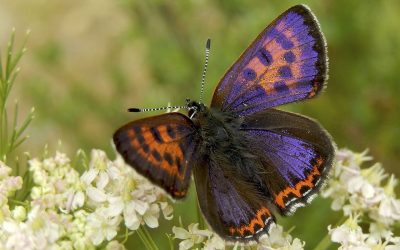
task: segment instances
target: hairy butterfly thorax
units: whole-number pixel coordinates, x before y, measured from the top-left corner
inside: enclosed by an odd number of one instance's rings
[[[204,150],[208,150],[213,152],[220,149],[229,147],[232,149],[239,145],[238,140],[240,137],[240,119],[235,118],[232,114],[226,112],[222,112],[217,109],[213,108],[207,108],[204,104],[196,102],[192,102],[188,104],[189,108],[189,116],[195,125],[198,129],[198,133],[201,140],[203,142]]]

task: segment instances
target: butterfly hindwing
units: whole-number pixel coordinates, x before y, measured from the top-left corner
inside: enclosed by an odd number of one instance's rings
[[[197,144],[194,134],[195,130],[194,126],[191,120],[185,116],[179,113],[170,113],[134,121],[127,124],[116,131],[113,138],[117,150],[128,164],[132,166],[140,173],[147,177],[154,183],[162,187],[174,198],[181,198],[185,197],[190,181],[191,171]]]
[[[325,40],[319,28],[319,24],[310,10],[305,5],[298,5],[289,9],[281,15],[264,30],[224,75],[216,89],[212,102],[212,107],[218,107],[223,111],[232,112],[240,116],[244,116],[253,113],[272,107],[313,97],[323,88],[327,75],[327,61]]]
[[[268,193],[272,196],[274,203],[282,214],[291,214],[299,207],[309,203],[323,184],[333,163],[335,146],[327,132],[315,121],[309,118],[292,113],[270,109],[245,117],[241,130],[246,140],[251,142],[248,147],[260,157],[265,169],[260,175],[264,180],[265,185],[268,189]]]
[[[210,156],[200,162],[194,169],[194,176],[199,204],[202,211],[208,222],[214,231],[227,241],[239,241],[243,242],[256,240],[263,234],[267,233],[275,220],[269,208],[269,201],[267,197],[259,192],[254,184],[240,179],[237,174],[227,171],[231,166],[223,166],[222,163]]]

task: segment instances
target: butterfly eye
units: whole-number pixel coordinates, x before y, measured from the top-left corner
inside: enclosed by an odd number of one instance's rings
[[[191,120],[197,112],[198,111],[198,107],[196,106],[193,106],[189,107],[188,115],[190,118]]]

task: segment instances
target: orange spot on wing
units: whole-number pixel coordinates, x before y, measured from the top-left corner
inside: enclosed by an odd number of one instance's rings
[[[308,188],[313,188],[314,186],[313,182],[316,177],[321,175],[319,168],[322,164],[324,162],[322,158],[320,158],[320,157],[316,159],[316,163],[313,168],[311,172],[307,177],[307,178],[299,182],[293,187],[288,187],[282,191],[275,195],[275,202],[279,207],[284,208],[286,207],[285,203],[284,198],[289,196],[289,194],[292,194],[299,198],[302,197],[301,188],[305,186],[310,187]]]
[[[266,225],[265,224],[262,218],[264,214],[265,215],[268,217],[272,217],[271,216],[270,210],[265,207],[263,207],[258,210],[257,211],[255,218],[252,219],[249,224],[245,225],[242,225],[242,226],[238,228],[234,227],[230,227],[229,230],[229,231],[233,236],[236,232],[237,233],[242,236],[244,236],[246,231],[248,231],[253,234],[255,234],[255,226],[258,225],[262,228]]]
[[[176,191],[172,192],[174,193],[174,196],[181,197],[185,196],[187,192],[187,190],[182,190],[184,191]]]
[[[161,137],[164,142],[170,142],[171,140],[171,139],[167,132],[167,126],[165,125],[161,126],[159,126],[158,129],[158,131]]]
[[[313,83],[313,87],[312,91],[308,94],[308,98],[310,98],[314,97],[320,88],[320,83],[318,81],[314,81]]]

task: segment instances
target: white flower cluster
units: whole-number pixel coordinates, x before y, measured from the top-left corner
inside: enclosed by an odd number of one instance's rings
[[[337,152],[337,160],[332,177],[329,179],[327,187],[322,194],[325,197],[333,198],[332,209],[337,211],[342,210],[344,214],[348,218],[344,224],[334,228],[329,227],[329,232],[332,241],[341,244],[341,249],[400,249],[400,237],[393,236],[393,228],[394,224],[399,222],[400,218],[400,200],[396,198],[394,189],[398,181],[392,176],[388,177],[381,165],[378,163],[366,168],[360,168],[365,161],[371,160],[371,157],[366,156],[366,151],[362,153],[355,153],[346,149]],[[368,232],[365,234],[360,226],[360,222],[369,226]]]
[[[53,157],[42,160],[36,159],[29,160],[29,169],[33,182],[28,200],[11,208],[8,204],[13,204],[11,198],[17,190],[22,187],[22,178],[9,176],[11,169],[0,162],[0,200],[1,204],[0,217],[0,249],[93,249],[101,244],[107,249],[125,249],[124,245],[115,240],[122,222],[129,230],[137,230],[141,224],[153,228],[158,227],[158,221],[161,211],[166,219],[172,219],[172,208],[163,192],[126,165],[120,157],[113,161],[109,160],[104,152],[99,150],[92,150],[88,169],[81,176],[73,167],[65,154],[58,153]],[[126,232],[122,232],[122,238]]]
[[[193,223],[188,226],[188,230],[181,227],[173,227],[174,238],[181,240],[179,244],[179,249],[182,250],[192,249],[194,247],[199,247],[202,249],[210,250],[215,249],[225,249],[233,244],[223,240],[215,233],[209,230],[202,230],[198,229],[198,223]],[[237,243],[233,248],[247,249],[270,250],[276,249],[277,250],[303,250],[305,243],[296,238],[294,240],[291,235],[283,231],[282,225],[273,225],[268,235],[261,236],[258,243],[253,243],[246,245],[240,245]]]
[[[118,156],[116,160],[109,160],[103,151],[93,150],[85,171],[80,175],[66,155],[58,152],[52,157],[41,160],[35,158],[28,161],[30,178],[24,178],[25,184],[20,176],[11,176],[12,169],[0,161],[0,249],[94,249],[98,247],[106,249],[126,249],[121,241],[128,236],[128,230],[134,231],[143,226],[154,228],[158,227],[161,213],[165,219],[171,219],[173,210],[164,192],[150,183],[147,179],[138,174]],[[331,241],[340,244],[340,249],[380,249],[389,250],[400,249],[400,238],[393,233],[400,220],[400,200],[396,198],[394,189],[398,181],[392,176],[388,176],[378,163],[366,168],[360,168],[364,162],[371,159],[365,152],[357,154],[348,150],[339,150],[337,154],[337,160],[331,177],[322,193],[326,197],[333,198],[332,210],[342,210],[345,216],[345,222],[340,225],[328,228]],[[225,249],[232,244],[226,242],[210,230],[199,229],[198,223],[192,223],[187,229],[180,227],[173,227],[174,238],[179,241],[179,249],[185,250],[194,248],[213,249]],[[285,232],[281,226],[274,224],[269,234],[261,237],[259,242],[248,245],[235,244],[232,249],[272,249],[299,250],[304,248],[305,243]],[[27,199],[21,201],[21,194]],[[123,230],[122,223],[127,230]]]

